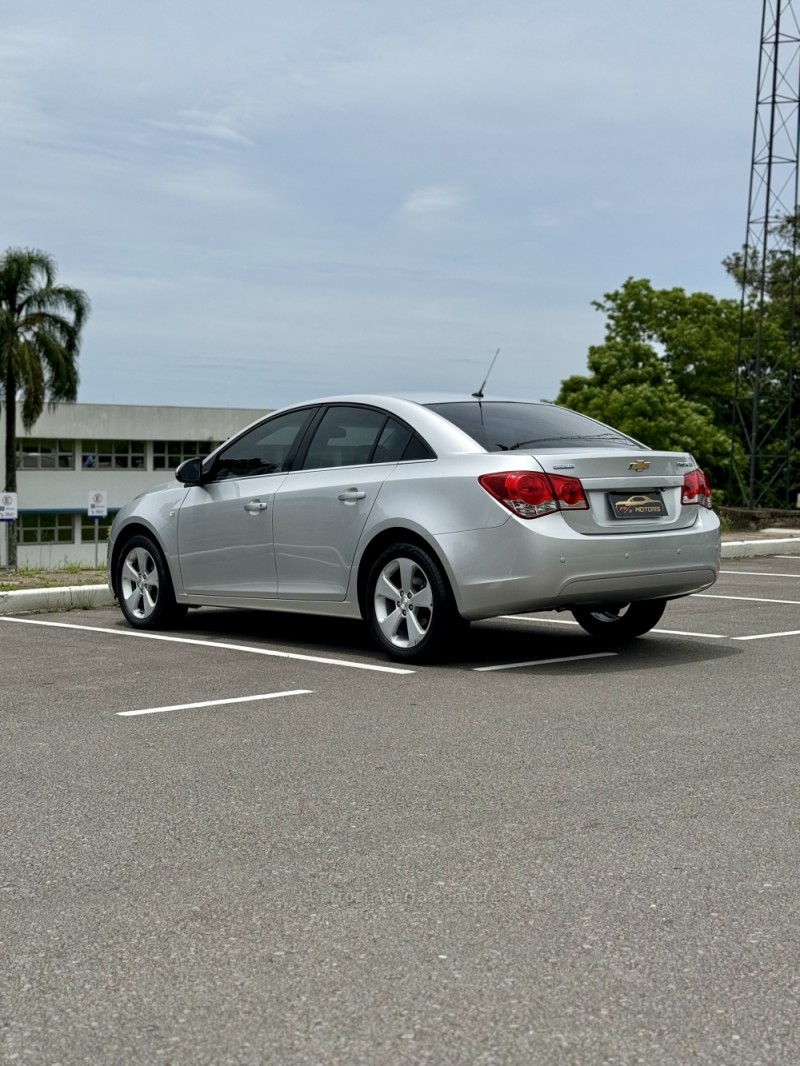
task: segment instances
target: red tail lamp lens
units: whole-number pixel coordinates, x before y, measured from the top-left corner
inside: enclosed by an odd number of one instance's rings
[[[524,519],[532,519],[563,509],[588,509],[588,504],[579,479],[550,476],[540,472],[522,471],[511,471],[484,475],[479,478],[479,482],[488,492],[513,513]]]
[[[682,504],[696,504],[709,509],[712,507],[712,492],[709,482],[702,470],[697,469],[685,475],[682,496]]]
[[[559,476],[550,474],[549,478],[554,488],[561,509],[588,509],[588,503],[581,482],[576,478]]]

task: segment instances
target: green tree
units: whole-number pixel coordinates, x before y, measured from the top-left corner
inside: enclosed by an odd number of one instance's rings
[[[775,506],[790,505],[800,485],[800,300],[800,208],[770,227],[765,250],[751,247],[732,254],[723,261],[724,267],[740,288],[746,319],[743,323],[737,377],[736,431],[748,456],[746,477],[738,477],[738,492],[744,499]]]
[[[647,279],[628,279],[619,290],[607,294],[593,305],[606,315],[606,343],[590,347],[588,362],[589,376],[573,376],[563,382],[556,402],[611,424],[656,449],[689,450],[717,484],[725,480],[731,452],[730,429],[740,316],[740,305],[734,300],[719,300],[707,293],[687,294],[683,289],[655,290]]]
[[[701,403],[712,411],[714,422],[721,428],[729,428],[735,383],[741,315],[740,301],[732,299],[719,299],[705,292],[688,293],[681,288],[655,290],[648,279],[629,279],[618,289],[592,305],[607,316],[606,341],[637,342],[645,345],[662,358],[674,383],[683,397]]]
[[[16,491],[16,433],[18,404],[23,426],[28,429],[41,414],[46,401],[73,401],[77,398],[78,380],[78,359],[82,329],[90,310],[89,300],[82,290],[56,284],[57,269],[52,256],[36,249],[8,248],[0,260],[0,379],[1,397],[5,407],[5,491]],[[10,538],[10,566],[16,566],[16,530]]]
[[[794,212],[785,216],[781,221],[770,227],[765,267],[762,272],[762,252],[757,248],[743,249],[728,256],[723,261],[723,266],[744,293],[746,305],[755,309],[763,298],[768,308],[776,311],[787,333],[790,327],[789,316],[800,317],[800,264],[797,259],[800,248],[800,206]]]

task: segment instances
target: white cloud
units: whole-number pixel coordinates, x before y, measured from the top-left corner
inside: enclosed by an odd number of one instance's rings
[[[463,207],[466,202],[466,196],[463,190],[458,186],[427,186],[418,189],[409,194],[404,201],[402,209],[406,214],[415,215],[432,215],[452,213]]]
[[[208,112],[191,109],[184,109],[172,120],[152,120],[151,126],[181,135],[195,137],[200,136],[233,144],[252,145],[252,141],[236,129],[230,111]]]

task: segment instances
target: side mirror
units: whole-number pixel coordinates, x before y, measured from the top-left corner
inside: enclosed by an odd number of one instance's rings
[[[201,457],[194,457],[186,460],[179,465],[175,472],[175,476],[178,481],[186,485],[191,486],[202,484],[203,470]]]

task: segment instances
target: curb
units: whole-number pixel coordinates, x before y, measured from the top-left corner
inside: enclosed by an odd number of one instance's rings
[[[96,607],[113,605],[116,601],[107,585],[80,585],[74,586],[0,592],[0,615],[78,609],[89,609]]]
[[[745,540],[723,541],[721,545],[721,558],[726,559],[744,558],[775,555],[800,555],[800,537],[777,539]]]

